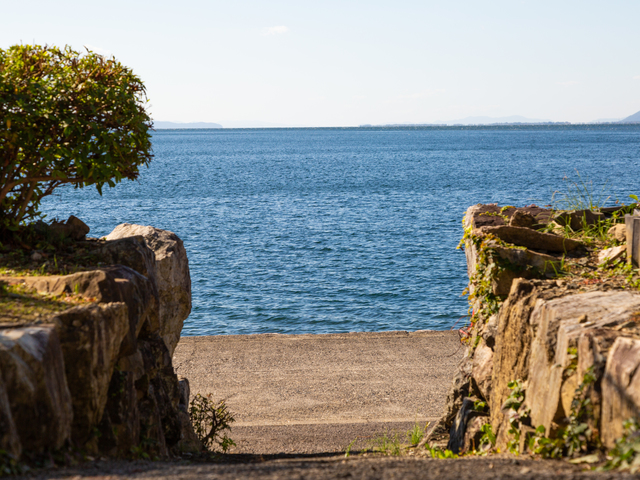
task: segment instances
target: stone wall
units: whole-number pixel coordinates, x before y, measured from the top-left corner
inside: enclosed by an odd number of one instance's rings
[[[562,236],[563,221],[567,225],[577,217],[583,219],[581,224],[573,223],[576,229],[612,214],[613,208],[604,213],[565,212],[562,216],[538,207],[501,209],[496,205],[477,205],[469,208],[465,217],[465,248],[470,281],[472,325],[461,333],[467,335],[467,353],[461,364],[447,400],[447,410],[425,441],[460,452],[479,448],[483,425],[489,424],[496,437],[495,449],[525,452],[531,437],[544,426],[544,436],[555,439],[575,418],[577,405],[587,405],[579,414],[588,427],[583,436],[584,449],[603,445],[610,449],[623,432],[623,422],[640,414],[640,292],[606,268],[613,260],[624,264],[624,236],[620,237],[620,225],[611,229],[609,238],[622,246],[601,251],[595,246]],[[568,263],[582,269],[578,275],[558,275]]]
[[[125,224],[116,228],[107,241],[93,241],[94,255],[98,255],[105,266],[65,276],[0,277],[4,284],[22,284],[43,294],[58,295],[64,292],[82,295],[91,301],[32,323],[0,323],[0,448],[17,459],[26,459],[68,448],[89,453],[113,456],[134,456],[165,457],[185,452],[199,452],[202,447],[194,433],[187,412],[188,400],[172,365],[172,354],[179,339],[183,323],[191,308],[190,278],[186,253],[180,239],[173,233],[152,228]]]

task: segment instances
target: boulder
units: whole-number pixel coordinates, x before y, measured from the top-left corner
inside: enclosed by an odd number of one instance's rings
[[[166,457],[170,453],[199,452],[202,446],[194,432],[187,413],[188,393],[188,382],[184,380],[180,384],[172,366],[171,356],[163,339],[157,334],[139,340],[136,354],[121,359],[110,382],[108,400],[100,426],[99,450],[113,456],[125,456],[144,439],[143,451],[151,456]]]
[[[602,383],[602,404],[601,437],[603,444],[610,449],[615,446],[615,440],[621,437],[623,433],[623,423],[630,418],[640,418],[640,339],[618,337],[611,348],[607,359],[605,371]]]
[[[497,446],[503,450],[509,441],[508,432],[508,419],[502,409],[503,404],[511,392],[507,385],[510,381],[518,379],[525,380],[528,374],[529,359],[533,335],[529,323],[529,317],[536,304],[540,293],[536,287],[541,281],[516,279],[509,295],[503,304],[498,314],[498,324],[493,357],[492,387],[489,401],[490,413],[490,420],[497,438]]]
[[[12,414],[8,396],[1,373],[0,376],[0,451],[6,452],[15,459],[19,458],[21,453],[22,448],[15,423]]]
[[[510,224],[514,215],[521,218],[524,215],[533,217],[535,222],[527,228],[535,228],[543,226],[549,222],[552,215],[552,210],[533,205],[519,208],[509,206],[501,208],[496,204],[478,204],[470,207],[467,211],[467,217],[469,220],[469,224],[464,226],[470,226],[475,229],[484,226],[498,226]],[[521,219],[517,219],[513,222],[519,223]],[[529,220],[524,220],[528,225]],[[528,226],[526,225],[514,225],[517,226]]]
[[[69,390],[71,395],[74,413],[72,436],[77,445],[82,445],[88,440],[102,417],[106,403],[109,386],[123,341],[129,332],[129,321],[126,303],[106,303],[74,307],[55,316],[50,320],[56,325],[60,339],[65,365],[65,371]]]
[[[616,240],[622,243],[626,243],[626,226],[623,224],[617,224],[613,226],[608,230],[608,234],[611,236]]]
[[[98,427],[100,434],[97,440],[97,445],[91,449],[113,457],[126,457],[141,444],[141,416],[138,398],[143,396],[145,383],[140,390],[136,384],[136,373],[128,371],[116,370],[112,376],[108,391],[108,400],[100,423]]]
[[[32,326],[0,329],[0,371],[9,401],[10,409],[24,451],[31,453],[38,453],[61,448],[70,437],[73,417],[72,402],[66,379],[62,352],[56,330],[53,325]]]
[[[572,211],[568,211],[562,212],[554,216],[552,220],[562,226],[569,226],[574,231],[581,231],[584,227],[593,225],[606,219],[605,214],[600,212],[594,212],[590,210],[574,210]]]
[[[521,248],[510,248],[497,245],[490,247],[500,258],[507,261],[511,267],[502,269],[491,281],[492,288],[494,295],[508,295],[513,282],[517,278],[522,278],[531,279],[554,275],[561,270],[561,259],[548,255]]]
[[[531,347],[531,355],[528,375],[527,404],[531,411],[530,415],[532,424],[536,426],[543,425],[547,432],[554,431],[553,425],[568,415],[569,411],[565,410],[561,397],[564,382],[572,382],[573,388],[567,387],[563,390],[571,392],[582,380],[577,378],[572,381],[563,375],[570,362],[568,351],[569,347],[577,348],[579,337],[590,330],[618,325],[627,321],[640,307],[640,295],[625,291],[593,292],[576,294],[538,303],[532,313],[529,321],[536,334]],[[572,403],[565,400],[565,405]]]
[[[491,380],[493,369],[493,351],[482,340],[475,349],[472,362],[472,377],[475,385],[479,392],[485,400],[490,399],[491,389]]]
[[[101,247],[97,253],[104,264],[111,265],[123,265],[136,271],[149,279],[157,287],[157,278],[155,253],[148,247],[143,237],[138,235],[109,241],[105,242]]]
[[[160,332],[172,356],[179,339],[184,321],[191,312],[191,283],[187,256],[182,240],[172,232],[148,226],[135,225],[126,223],[118,226],[105,238],[109,241],[134,236],[142,236],[151,250],[155,253],[158,291],[160,302],[159,310],[160,324]]]
[[[77,241],[84,240],[87,233],[89,233],[90,229],[83,221],[72,215],[71,215],[66,222],[66,223],[54,221],[50,224],[40,221],[36,222],[35,227],[37,232],[55,240],[62,240],[68,238]]]
[[[493,241],[487,243],[500,259],[505,260],[512,267],[500,269],[491,280],[492,291],[496,295],[507,295],[515,278],[524,278],[531,279],[552,276],[561,269],[561,259],[545,254],[528,250],[527,248],[505,247]],[[488,223],[504,225],[504,221],[500,215],[500,208],[495,205],[484,205],[481,204],[469,207],[464,219],[465,230],[474,229],[474,233],[481,234],[484,228],[491,227]],[[465,243],[465,251],[468,275],[471,280],[476,273],[478,252],[475,243],[467,239]],[[540,233],[526,228],[519,229],[527,231],[534,235]],[[469,286],[470,293],[472,293],[475,286],[471,282]],[[514,216],[516,210],[511,209]]]
[[[626,245],[620,245],[620,246],[604,249],[598,253],[598,263],[601,264],[608,262],[610,263],[622,257],[626,252]]]
[[[533,228],[533,226],[537,223],[535,218],[532,214],[522,211],[516,210],[513,214],[509,220],[509,226],[529,228]]]
[[[148,332],[153,332],[159,329],[157,290],[154,284],[146,277],[132,269],[121,265],[113,265],[94,270],[63,276],[29,277],[24,278],[25,285],[36,290],[40,293],[59,295],[64,292],[76,292],[99,303],[124,302],[127,306],[129,325],[129,331],[122,345],[121,355],[125,356],[135,353],[136,347],[136,340],[143,328]]]
[[[507,226],[485,226],[476,230],[480,234],[491,234],[504,241],[511,244],[537,250],[543,250],[555,252],[569,252],[577,249],[583,246],[581,242],[553,234],[541,232],[527,228]]]

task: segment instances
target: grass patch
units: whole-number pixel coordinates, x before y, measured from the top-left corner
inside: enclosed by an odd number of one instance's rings
[[[25,323],[40,322],[45,320],[53,315],[78,305],[90,303],[92,301],[76,294],[63,294],[59,296],[45,295],[38,294],[35,290],[27,288],[22,284],[16,284],[10,285],[0,279],[0,322],[13,323]]]
[[[567,176],[562,179],[566,182],[566,193],[558,191],[553,192],[551,204],[555,210],[600,210],[611,196],[607,196],[605,192],[607,185],[607,181],[603,184],[599,192],[596,192],[592,180],[582,177],[577,169],[576,172],[577,179],[572,179]]]

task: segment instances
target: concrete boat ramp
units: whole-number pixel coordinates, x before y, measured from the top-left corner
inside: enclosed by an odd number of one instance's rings
[[[192,395],[212,393],[215,399],[225,399],[236,420],[229,435],[238,444],[229,452],[252,454],[310,454],[343,452],[352,441],[354,450],[366,447],[372,439],[384,433],[402,435],[417,422],[422,426],[428,421],[434,421],[441,412],[455,369],[463,354],[458,334],[450,331],[425,331],[411,332],[398,331],[392,332],[288,335],[276,334],[182,337],[174,354],[174,365],[178,374],[189,379]]]

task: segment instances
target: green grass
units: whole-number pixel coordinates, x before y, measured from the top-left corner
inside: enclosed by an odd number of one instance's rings
[[[576,170],[577,179],[572,179],[566,176],[562,179],[566,182],[566,192],[557,191],[553,192],[551,204],[555,210],[599,210],[609,200],[610,196],[606,195],[607,182],[606,180],[598,192],[589,178],[583,179],[578,170]]]
[[[0,280],[0,322],[15,323],[35,322],[42,321],[55,314],[81,304],[89,303],[91,300],[75,294],[63,294],[59,296],[45,295],[39,294],[33,290],[25,287],[23,284],[17,284],[11,285]]]

